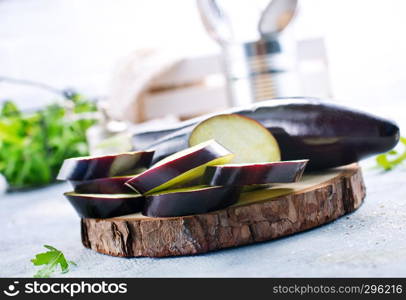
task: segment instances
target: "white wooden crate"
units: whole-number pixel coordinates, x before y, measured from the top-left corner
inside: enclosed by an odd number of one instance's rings
[[[229,106],[226,83],[223,76],[222,59],[220,54],[212,54],[207,56],[191,57],[180,60],[165,72],[151,82],[149,90],[140,97],[135,92],[132,96],[130,87],[130,93],[126,95],[131,103],[130,107],[122,108],[122,114],[119,118],[130,120],[134,122],[140,122],[172,115],[184,119],[205,113],[222,109]],[[323,39],[318,38],[309,40],[298,41],[297,73],[299,80],[300,87],[284,88],[284,94],[278,95],[282,97],[295,96],[330,97],[331,93],[328,71],[327,57]],[[137,84],[137,76],[131,77],[131,74],[120,74],[126,80],[122,81],[115,79],[120,85],[115,89],[121,91],[128,89],[130,84]],[[117,108],[121,95],[112,94],[109,101]]]

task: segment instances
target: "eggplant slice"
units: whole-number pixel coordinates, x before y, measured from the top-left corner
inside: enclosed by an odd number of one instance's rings
[[[130,194],[135,192],[132,189],[125,185],[125,182],[134,177],[136,175],[130,175],[124,176],[111,177],[95,179],[90,180],[78,181],[71,180],[70,182],[74,189],[75,193],[94,194]]]
[[[61,168],[57,177],[58,180],[85,180],[133,174],[140,173],[151,165],[152,159],[155,152],[150,150],[148,151],[139,151],[122,153],[113,155],[81,157],[66,159]]]
[[[141,211],[144,205],[144,196],[137,194],[106,194],[108,195],[100,194],[80,194],[73,192],[68,192],[64,194],[81,218],[107,218],[139,212]]]
[[[217,165],[227,163],[233,158],[233,154],[214,140],[210,140],[174,154],[158,162],[149,169],[126,182],[127,185],[140,194],[150,194],[171,188],[177,187],[202,176],[206,167],[212,165]]]
[[[207,167],[202,179],[202,184],[216,186],[220,185],[229,186],[236,186],[259,185],[274,183],[287,183],[296,182],[300,180],[307,164],[308,160],[298,160],[296,161],[266,162],[266,163],[238,164],[230,164],[215,166],[211,166]]]
[[[184,188],[164,191],[146,196],[145,201],[145,205],[143,211],[143,215],[151,217],[173,217],[205,213],[221,209],[236,203],[239,197],[240,192],[240,188],[219,186],[214,187],[200,186],[196,186],[194,187]]]
[[[235,114],[225,114],[212,117],[197,125],[193,130],[189,139],[189,145],[193,146],[208,140],[213,139],[231,151],[235,155],[231,163],[253,163],[269,161],[281,161],[281,155],[278,143],[272,134],[261,124],[257,121],[248,117]]]

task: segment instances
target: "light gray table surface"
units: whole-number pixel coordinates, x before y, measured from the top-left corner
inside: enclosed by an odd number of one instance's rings
[[[49,244],[61,249],[69,259],[78,263],[64,277],[244,277],[329,277],[352,276],[356,277],[373,276],[406,276],[406,170],[402,168],[384,174],[370,167],[374,163],[370,160],[362,164],[367,190],[367,196],[363,205],[355,212],[324,226],[288,237],[268,242],[194,256],[155,259],[151,258],[135,258],[129,259],[106,256],[84,248],[81,244],[79,218],[61,194],[70,188],[67,184],[57,184],[30,192],[8,194],[0,198],[0,277],[31,277],[37,270],[29,261],[35,254],[43,251],[42,244]]]

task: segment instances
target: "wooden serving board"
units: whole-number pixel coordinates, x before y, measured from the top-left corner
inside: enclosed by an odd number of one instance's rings
[[[128,257],[140,256],[159,257],[197,254],[220,249],[270,240],[303,231],[332,221],[357,209],[362,203],[366,193],[360,167],[356,164],[346,166],[319,173],[306,174],[301,182],[292,184],[279,184],[271,188],[244,193],[237,204],[222,210],[204,214],[169,218],[151,218],[136,214],[108,219],[81,219],[81,225],[82,241],[85,246],[98,252],[110,255]]]

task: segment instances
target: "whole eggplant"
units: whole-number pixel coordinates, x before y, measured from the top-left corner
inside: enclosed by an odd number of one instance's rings
[[[279,143],[283,160],[310,159],[306,170],[321,170],[352,163],[376,154],[388,151],[396,145],[400,136],[398,126],[389,120],[363,112],[340,106],[324,100],[309,98],[295,97],[297,98],[280,98],[255,103],[249,106],[231,109],[214,114],[206,115],[163,128],[150,131],[136,133],[132,138],[136,149],[155,149],[154,161],[157,161],[169,155],[188,147],[188,138],[195,125],[204,120],[214,115],[228,113],[234,113],[246,116],[259,121],[272,133]]]

